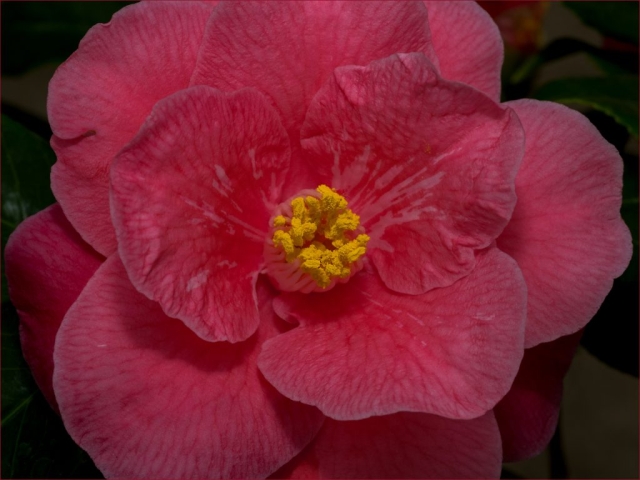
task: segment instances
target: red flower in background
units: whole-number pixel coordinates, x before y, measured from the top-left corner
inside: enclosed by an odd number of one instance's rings
[[[525,54],[532,53],[540,48],[541,37],[544,18],[549,6],[549,2],[543,1],[509,0],[511,1],[478,1],[479,5],[490,14],[498,26],[507,46]]]
[[[59,203],[21,224],[7,246],[7,270],[12,298],[21,315],[23,351],[42,390],[61,415],[71,436],[87,451],[106,476],[163,477],[474,477],[499,475],[501,462],[534,455],[544,447],[555,427],[564,376],[579,335],[629,261],[632,241],[620,215],[622,162],[617,153],[580,114],[558,105],[530,100],[498,104],[502,41],[491,19],[475,3],[236,3],[224,4],[148,2],[124,8],[108,25],[95,26],[50,82],[49,111],[57,160],[51,182]]]

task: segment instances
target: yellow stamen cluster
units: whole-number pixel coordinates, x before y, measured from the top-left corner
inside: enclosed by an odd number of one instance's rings
[[[347,208],[347,200],[334,190],[325,185],[321,185],[316,189],[321,198],[313,196],[297,197],[291,201],[292,214],[290,219],[281,214],[274,219],[273,225],[276,229],[272,238],[273,244],[285,252],[286,261],[290,263],[299,260],[301,270],[310,275],[320,287],[325,288],[336,278],[347,278],[351,272],[351,265],[365,254],[369,236],[365,234],[354,235],[354,231],[359,227],[359,216]]]

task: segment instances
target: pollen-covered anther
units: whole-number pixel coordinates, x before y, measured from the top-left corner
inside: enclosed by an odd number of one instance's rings
[[[321,185],[315,190],[302,191],[292,199],[280,205],[271,221],[272,230],[265,243],[265,256],[267,273],[277,286],[283,291],[300,291],[306,293],[314,291],[326,291],[339,282],[344,283],[354,274],[362,268],[362,258],[366,252],[369,236],[364,233],[359,216],[347,208],[348,204],[345,198],[326,185]]]

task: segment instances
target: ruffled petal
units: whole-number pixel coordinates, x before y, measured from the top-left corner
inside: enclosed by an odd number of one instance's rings
[[[340,67],[316,96],[309,110],[301,134],[303,147],[314,161],[320,178],[343,194],[371,237],[368,247],[369,253],[386,286],[401,293],[419,294],[434,288],[449,285],[470,272],[475,264],[475,250],[489,246],[508,222],[515,204],[514,180],[524,148],[523,133],[517,117],[511,110],[502,108],[483,94],[467,86],[442,79],[423,54],[400,54],[375,62],[366,67]]]
[[[569,368],[582,334],[579,332],[526,350],[519,372],[509,393],[499,402],[494,411],[501,431],[504,456],[504,461],[509,462],[518,461],[530,458],[541,453],[551,439],[557,425],[562,397],[563,380]]]
[[[488,14],[474,2],[448,1],[434,0],[436,1],[425,1],[428,11],[432,43],[439,61],[440,71],[444,78],[468,84],[480,90],[496,101],[500,100],[501,86],[501,70],[504,53],[503,41],[497,26]]]
[[[155,103],[170,94],[188,86],[207,20],[213,7],[205,2],[143,2],[124,8],[114,15],[110,23],[93,27],[82,40],[78,49],[56,72],[49,85],[48,116],[54,134],[51,143],[59,159],[52,169],[52,188],[66,215],[85,240],[101,253],[107,255],[116,250],[116,241],[109,213],[109,167],[115,155],[135,134]]]
[[[243,341],[254,333],[259,323],[254,286],[263,262],[263,250],[272,208],[280,201],[280,192],[290,156],[287,136],[276,113],[258,92],[247,89],[229,95],[206,86],[197,86],[179,92],[159,102],[137,136],[117,157],[112,168],[112,210],[119,243],[119,251],[132,281],[138,290],[158,302],[169,316],[180,319],[199,336],[210,341]]]
[[[156,303],[147,299],[134,289],[118,256],[114,255],[103,264],[64,319],[56,341],[54,387],[66,428],[77,443],[86,450],[106,477],[155,478],[250,478],[267,476],[288,461],[309,443],[321,426],[323,417],[316,409],[290,401],[279,394],[260,376],[255,361],[261,345],[266,339],[281,332],[271,307],[272,290],[262,281],[258,289],[262,318],[261,327],[255,336],[242,344],[210,343],[202,340],[177,320],[166,317]]]
[[[436,64],[437,60],[431,46],[426,7],[418,2],[245,2],[224,3],[214,13],[207,28],[192,84],[206,84],[229,92],[245,87],[255,87],[270,98],[280,113],[290,137],[295,160],[289,173],[285,198],[304,188],[315,188],[318,183],[312,184],[314,167],[308,164],[299,149],[299,130],[311,100],[336,67],[343,65],[365,65],[373,60],[386,57],[397,52],[423,52]]]
[[[93,274],[105,259],[83,241],[67,220],[57,203],[22,222],[9,239],[5,251],[5,264],[10,296],[20,315],[20,336],[23,354],[32,372],[38,386],[56,412],[58,408],[52,386],[54,342],[59,326],[68,310]]]
[[[387,416],[375,417],[357,421],[341,422],[328,419],[313,443],[291,462],[274,474],[272,478],[496,478],[500,475],[502,458],[501,454],[500,435],[493,413],[489,412],[483,416],[472,420],[453,420],[427,414],[406,412]]]
[[[616,149],[604,140],[595,127],[582,115],[559,104],[529,100],[520,100],[508,103],[518,115],[526,131],[526,153],[515,183],[518,202],[510,222],[498,240],[498,246],[518,262],[528,286],[528,314],[525,344],[527,348],[573,333],[582,328],[594,316],[610,289],[614,278],[622,274],[630,260],[632,252],[631,235],[620,215],[623,163]]]
[[[474,418],[489,410],[508,392],[522,358],[526,301],[526,287],[515,262],[496,248],[479,253],[477,266],[472,273],[451,286],[416,296],[398,294],[385,288],[374,273],[364,270],[345,283],[326,293],[298,294],[283,294],[274,301],[276,312],[283,318],[292,318],[300,321],[300,327],[265,342],[258,361],[259,368],[270,383],[289,398],[319,407],[329,417],[340,420],[352,420],[404,411],[415,411],[455,418]]]

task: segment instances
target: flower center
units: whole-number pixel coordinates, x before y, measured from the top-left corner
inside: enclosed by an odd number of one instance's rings
[[[362,268],[362,260],[369,237],[360,225],[359,216],[347,208],[347,200],[333,189],[321,184],[316,190],[303,190],[291,200],[283,203],[277,207],[271,220],[271,232],[265,243],[265,256],[268,274],[280,289],[286,291],[300,291],[306,293],[314,291],[325,291],[331,288],[338,282],[344,283]]]

